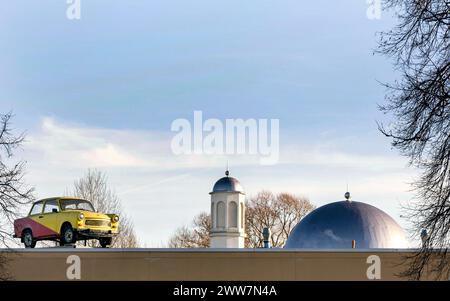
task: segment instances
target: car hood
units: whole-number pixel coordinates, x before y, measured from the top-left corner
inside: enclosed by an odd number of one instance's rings
[[[85,219],[110,219],[110,217],[108,215],[101,213],[89,211],[83,210],[67,210],[64,212],[70,212],[83,213],[83,214],[85,217]]]

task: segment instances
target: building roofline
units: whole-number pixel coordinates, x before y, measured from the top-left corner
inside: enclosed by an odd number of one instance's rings
[[[261,248],[193,248],[189,249],[181,248],[111,248],[104,249],[100,248],[83,248],[61,247],[50,247],[46,248],[26,249],[25,248],[7,249],[0,249],[0,252],[8,252],[12,253],[16,252],[23,253],[72,253],[76,252],[89,253],[108,253],[121,252],[125,253],[142,252],[159,253],[163,252],[168,253],[411,253],[420,251],[420,249],[413,248],[409,249],[329,249],[294,249],[272,248],[267,249]],[[435,249],[430,252],[437,253],[441,252],[445,249]]]

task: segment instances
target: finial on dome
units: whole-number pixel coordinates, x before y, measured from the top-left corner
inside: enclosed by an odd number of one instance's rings
[[[227,162],[225,174],[228,178],[229,175],[229,172],[228,159]]]
[[[350,192],[347,191],[344,196],[347,201],[351,201],[351,197]]]

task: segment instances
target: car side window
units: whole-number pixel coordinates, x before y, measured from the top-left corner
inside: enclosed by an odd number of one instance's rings
[[[43,202],[37,202],[39,203],[35,203],[32,208],[30,212],[30,215],[40,214],[42,211],[43,206]]]
[[[52,213],[55,208],[56,212],[60,211],[56,200],[49,200],[51,201],[46,201],[44,209],[44,213]]]

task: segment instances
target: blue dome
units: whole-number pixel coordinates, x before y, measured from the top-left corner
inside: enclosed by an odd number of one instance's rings
[[[236,179],[232,177],[227,176],[218,180],[214,185],[212,193],[221,192],[237,192],[244,193],[244,191],[239,181]]]
[[[284,248],[332,249],[347,249],[352,248],[352,241],[356,240],[356,248],[360,249],[379,248],[407,248],[407,243],[403,229],[398,225],[394,219],[380,209],[365,203],[352,201],[340,201],[321,206],[309,214],[296,225],[289,236]]]

